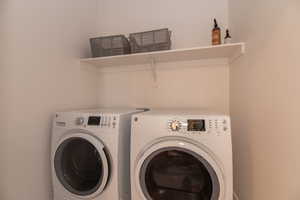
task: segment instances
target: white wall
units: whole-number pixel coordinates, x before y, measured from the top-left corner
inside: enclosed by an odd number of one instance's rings
[[[300,161],[299,157],[300,147],[299,125],[300,101],[299,57],[300,47],[300,21],[300,5],[299,1],[290,1],[278,0],[274,1],[248,0],[230,0],[230,19],[233,35],[237,41],[245,41],[247,45],[246,55],[231,67],[230,102],[231,114],[233,118],[234,148],[236,187],[242,200],[264,200],[268,199],[277,200],[285,199],[292,200],[298,200],[300,196],[299,190],[300,186],[299,177]]]
[[[92,73],[82,70],[79,65],[78,58],[89,55],[88,38],[94,30],[97,1],[93,0],[88,1],[82,0],[54,0],[50,1],[32,0],[22,1],[10,0],[1,2],[1,43],[0,47],[1,59],[0,71],[1,75],[0,87],[1,97],[0,101],[1,111],[1,138],[0,147],[1,153],[0,161],[1,165],[0,182],[0,200],[7,200],[42,200],[50,199],[50,166],[49,157],[51,117],[55,111],[60,110],[84,107],[90,107],[96,104],[96,98],[95,77]]]
[[[229,69],[227,64],[212,61],[198,62],[181,62],[165,64],[163,65],[158,63],[158,81],[156,85],[153,82],[150,71],[140,70],[145,68],[145,66],[135,66],[133,71],[128,72],[129,68],[125,67],[123,72],[117,72],[113,70],[108,73],[104,73],[100,75],[98,101],[101,106],[119,106],[154,107],[191,107],[206,108],[223,112],[228,112],[229,108]],[[122,34],[168,27],[172,32],[173,49],[206,45],[210,45],[211,41],[211,31],[213,27],[213,18],[217,18],[222,27],[227,27],[228,19],[228,0],[192,0],[188,1],[176,0],[167,0],[163,1],[159,0],[132,0],[128,1],[118,0],[99,0],[98,35]]]

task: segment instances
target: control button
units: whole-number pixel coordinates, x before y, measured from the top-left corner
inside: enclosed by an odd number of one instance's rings
[[[169,128],[172,130],[170,131],[179,131],[181,128],[181,122],[180,122],[176,120],[173,120],[175,121],[171,121],[169,124]]]
[[[108,127],[110,127],[111,123],[111,117],[108,117]]]
[[[106,116],[103,116],[103,122],[102,126],[106,126],[107,120]]]
[[[64,126],[66,126],[66,122],[56,122],[56,126],[66,127]]]
[[[84,118],[82,117],[80,117],[76,119],[76,125],[83,125],[84,123]]]
[[[223,130],[226,131],[229,129],[227,127],[223,127]]]

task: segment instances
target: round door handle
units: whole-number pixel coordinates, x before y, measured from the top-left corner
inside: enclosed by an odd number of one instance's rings
[[[79,117],[78,119],[77,117],[76,124],[77,125],[83,125],[85,120],[84,119],[83,117]]]

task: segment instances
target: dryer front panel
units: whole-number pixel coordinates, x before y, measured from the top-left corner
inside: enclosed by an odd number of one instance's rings
[[[83,197],[87,197],[94,196],[102,192],[108,180],[109,172],[109,168],[108,159],[103,145],[95,138],[89,135],[85,134],[75,134],[63,139],[58,146],[57,150],[55,154],[54,163],[55,172],[58,179],[64,188],[72,194],[77,195]]]
[[[183,141],[171,142],[167,143],[155,145],[151,148],[145,151],[139,160],[137,166],[136,182],[143,197],[148,200],[220,200],[224,195],[224,182],[221,170],[211,157],[203,151],[201,151],[196,147],[191,149],[187,147],[189,144]]]
[[[178,148],[165,148],[167,149],[162,149],[152,154],[144,163],[141,172],[141,177],[142,188],[148,199],[159,200],[174,200],[178,199],[193,200],[212,200],[218,198],[212,198],[213,196],[218,197],[219,191],[219,185],[217,177],[211,166],[203,159],[194,155],[186,150]]]

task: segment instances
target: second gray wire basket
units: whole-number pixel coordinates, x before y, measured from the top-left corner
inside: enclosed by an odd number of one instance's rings
[[[165,50],[170,50],[171,48],[171,32],[169,29],[165,28],[166,29],[161,29],[143,32],[135,33],[131,33],[129,36],[130,44],[132,53],[136,53],[147,52]]]

